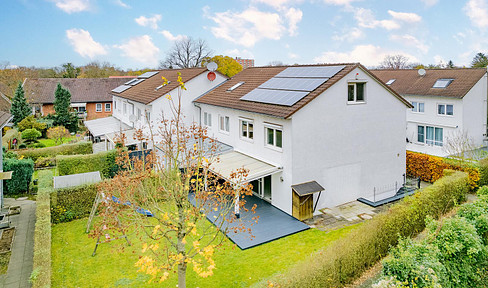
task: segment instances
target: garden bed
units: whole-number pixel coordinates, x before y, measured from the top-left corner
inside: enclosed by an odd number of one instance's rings
[[[11,251],[11,247],[12,245],[15,232],[15,227],[10,227],[12,228],[8,228],[1,230],[0,245],[0,254],[6,253]]]

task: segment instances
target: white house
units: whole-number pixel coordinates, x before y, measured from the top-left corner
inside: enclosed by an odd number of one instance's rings
[[[405,110],[413,106],[359,64],[337,64],[333,65],[274,67],[254,67],[248,68],[194,101],[199,110],[203,125],[207,126],[210,134],[220,141],[233,147],[233,152],[222,155],[220,170],[229,171],[226,162],[237,168],[244,164],[251,169],[249,178],[256,194],[287,213],[292,214],[292,185],[314,181],[326,189],[318,200],[318,194],[313,195],[316,211],[372,195],[376,187],[402,185],[405,171],[405,131],[406,127]]]
[[[446,156],[450,154],[445,145],[450,141],[469,140],[477,147],[486,146],[487,126],[487,97],[488,93],[486,69],[463,69],[437,69],[419,70],[414,69],[396,70],[372,70],[375,75],[410,102],[414,107],[406,112],[407,122],[407,150],[425,153],[438,156]]]

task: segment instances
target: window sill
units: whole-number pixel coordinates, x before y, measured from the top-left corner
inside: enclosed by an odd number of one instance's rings
[[[282,149],[282,148],[274,146],[273,146],[266,144],[265,143],[265,147],[271,150],[278,152],[283,152]]]
[[[230,135],[230,132],[223,130],[219,130],[220,133],[226,135]]]
[[[347,104],[350,105],[356,105],[365,104],[368,102],[364,101],[348,101]]]
[[[252,138],[242,137],[241,135],[240,140],[250,143],[254,143],[254,140]]]

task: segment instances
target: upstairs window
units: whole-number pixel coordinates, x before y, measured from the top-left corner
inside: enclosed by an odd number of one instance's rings
[[[447,115],[452,116],[453,114],[453,105],[447,104],[438,104],[438,115]]]
[[[267,126],[265,127],[265,131],[266,143],[265,141],[266,146],[276,147],[277,148],[281,149],[282,147],[282,128],[279,128],[275,126]]]
[[[140,121],[142,117],[142,114],[141,109],[137,108],[137,119]]]
[[[358,103],[365,102],[365,84],[367,83],[349,83],[348,86],[348,102],[351,103]]]
[[[204,125],[209,126],[207,127],[211,127],[212,125],[212,117],[211,113],[205,112],[204,113]]]
[[[432,88],[446,88],[449,84],[450,86],[451,82],[455,79],[438,79],[434,84]]]
[[[424,103],[422,102],[417,102],[413,101],[412,104],[413,106],[412,111],[418,113],[424,113]]]
[[[244,119],[240,119],[241,135],[240,133],[241,138],[252,139],[253,139],[253,121],[251,120]]]
[[[222,133],[223,132],[229,133],[230,129],[230,120],[229,116],[222,116],[222,114],[219,118],[219,129]]]

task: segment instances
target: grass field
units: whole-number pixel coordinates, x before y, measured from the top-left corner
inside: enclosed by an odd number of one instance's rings
[[[45,145],[45,147],[49,147],[56,146],[54,140],[52,139],[38,139],[37,141]],[[77,139],[76,135],[73,135],[68,138],[64,138],[63,140],[63,144],[69,143],[70,141],[75,140]]]
[[[176,287],[177,277],[173,275],[163,283],[147,283],[149,277],[144,274],[138,273],[134,264],[138,259],[141,248],[141,244],[134,235],[127,235],[134,244],[128,247],[123,239],[100,245],[95,256],[91,256],[97,240],[90,238],[84,232],[87,219],[81,219],[52,226],[52,287]],[[310,254],[323,248],[351,231],[355,226],[352,226],[333,231],[327,233],[313,228],[275,241],[242,251],[226,238],[223,247],[217,251],[214,257],[216,267],[214,275],[205,279],[196,276],[190,266],[187,271],[187,287],[247,287],[269,277],[278,272],[285,271],[298,261],[306,259]]]

